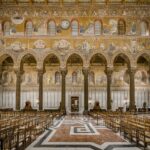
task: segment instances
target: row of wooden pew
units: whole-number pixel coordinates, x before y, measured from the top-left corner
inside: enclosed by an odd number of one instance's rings
[[[137,145],[143,145],[145,149],[149,144],[150,146],[150,116],[146,115],[134,115],[131,113],[127,113],[109,112],[102,112],[104,113],[98,112],[91,112],[88,114],[96,119],[103,119],[105,123],[105,126],[111,129],[115,132],[121,132],[119,133],[125,137],[123,138],[127,138],[130,142],[136,142]]]
[[[63,115],[63,112],[57,112],[53,113],[45,112],[0,112],[0,145],[2,150],[19,150],[24,149],[32,142],[42,133],[49,127],[50,127],[53,123],[54,118],[59,117]]]

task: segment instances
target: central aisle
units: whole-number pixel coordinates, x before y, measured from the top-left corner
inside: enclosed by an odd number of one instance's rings
[[[140,150],[127,142],[120,136],[109,129],[105,127],[103,120],[98,120],[98,122],[92,118],[88,116],[78,115],[70,115],[58,119],[53,121],[53,125],[42,135],[26,149],[28,150],[49,149],[60,150],[65,149],[65,150],[69,149],[70,150],[76,150],[80,149],[84,150],[92,150],[92,149],[97,150],[106,149],[104,150],[110,149],[108,150],[119,147],[120,149],[121,150],[121,146],[124,150],[124,148],[130,147],[131,150]]]

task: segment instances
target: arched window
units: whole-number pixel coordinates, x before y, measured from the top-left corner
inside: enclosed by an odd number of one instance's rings
[[[72,32],[72,36],[78,36],[79,34],[79,28],[78,21],[77,20],[73,20],[71,24]]]
[[[124,35],[126,32],[126,25],[124,20],[120,19],[118,22],[118,34],[120,35]]]
[[[7,20],[4,24],[3,31],[4,29],[4,35],[6,36],[10,35],[10,22],[8,21]]]
[[[48,22],[48,35],[52,36],[56,35],[56,26],[55,21],[52,20]]]
[[[140,24],[140,32],[142,33],[139,33],[143,36],[148,36],[149,35],[148,24],[146,21],[142,21]]]
[[[74,71],[72,74],[72,83],[75,84],[77,83],[77,72]]]
[[[95,35],[101,35],[102,31],[102,25],[100,21],[95,21],[94,28],[95,26]]]
[[[89,75],[89,83],[91,84],[95,84],[95,75],[93,71],[91,71]]]
[[[55,72],[55,84],[60,84],[60,72],[56,71],[58,72]]]
[[[33,31],[33,23],[31,21],[27,21],[26,24],[26,35],[31,36]]]

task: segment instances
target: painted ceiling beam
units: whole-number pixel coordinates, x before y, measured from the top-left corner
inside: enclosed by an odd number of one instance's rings
[[[14,0],[15,3],[18,4],[18,0]]]
[[[104,1],[106,2],[106,6],[109,2],[109,0]]]
[[[132,3],[139,4],[141,4],[148,3],[149,5],[150,1],[146,0],[136,0]],[[91,0],[89,2],[88,0],[88,3],[93,5],[97,3],[101,3],[101,1]],[[120,0],[120,3],[124,4],[125,3],[130,3],[130,1],[122,0]],[[109,0],[106,0],[104,1],[106,5],[110,3],[114,3]],[[28,0],[28,3],[33,4],[35,2],[36,4],[36,1],[32,0]],[[18,0],[14,0],[12,1],[16,4],[19,4],[21,2]],[[64,0],[59,0],[60,5],[63,5],[65,3]],[[80,1],[79,0],[75,0],[76,5],[77,4],[80,4]],[[49,0],[44,0],[44,3],[48,4],[49,2]],[[0,4],[3,4],[3,0],[0,0]],[[87,2],[83,2],[86,3],[87,3]]]
[[[45,3],[48,4],[48,0],[45,0]]]
[[[30,4],[33,4],[33,0],[29,0]]]

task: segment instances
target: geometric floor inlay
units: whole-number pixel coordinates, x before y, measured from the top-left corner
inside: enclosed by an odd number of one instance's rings
[[[123,148],[128,148],[128,150],[140,150],[135,145],[130,143],[126,141],[121,137],[105,127],[102,123],[104,121],[100,120],[97,125],[97,121],[91,118],[87,118],[84,116],[65,116],[65,117],[58,120],[55,120],[53,124],[49,129],[27,148],[27,150],[46,150],[50,149],[55,150],[116,150],[123,150]]]
[[[70,133],[70,135],[98,135],[101,133],[97,132],[97,131],[91,123],[86,123],[82,126],[71,126]]]

